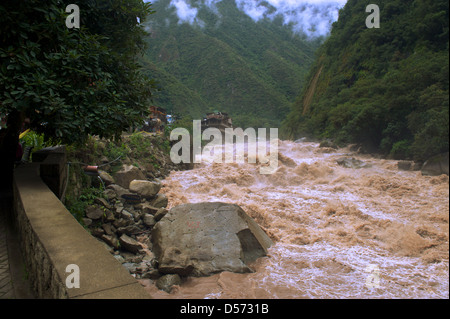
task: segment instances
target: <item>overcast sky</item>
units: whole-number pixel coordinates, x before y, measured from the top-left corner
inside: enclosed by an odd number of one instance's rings
[[[344,6],[347,0],[235,0],[239,8],[252,18],[255,21],[265,18],[273,18],[278,15],[282,15],[285,23],[292,23],[295,31],[302,31],[311,37],[326,35],[329,31],[332,23],[338,19],[338,10]],[[197,17],[198,9],[191,5],[191,0],[171,0],[170,5],[175,8],[180,22],[197,23],[202,24]],[[215,4],[223,0],[200,0],[214,11],[215,9]],[[261,5],[262,1],[268,3],[275,8],[275,12],[270,13],[266,7]]]

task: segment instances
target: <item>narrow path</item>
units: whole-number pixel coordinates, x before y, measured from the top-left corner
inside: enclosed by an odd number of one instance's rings
[[[11,277],[9,267],[10,269],[9,262],[7,244],[7,224],[6,217],[3,211],[0,214],[0,299],[11,299],[15,298],[14,290],[13,289]]]
[[[26,273],[20,249],[20,245],[18,237],[12,225],[13,225],[10,218],[12,215],[12,197],[10,194],[2,192],[0,195],[0,299],[31,299],[35,298],[30,286]]]

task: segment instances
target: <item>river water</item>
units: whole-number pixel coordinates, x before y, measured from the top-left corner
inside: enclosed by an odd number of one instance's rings
[[[348,149],[335,150],[321,147],[316,143],[280,141],[278,170],[272,175],[260,175],[259,164],[230,164],[200,163],[193,170],[172,172],[163,182],[162,192],[169,197],[169,208],[184,203],[218,201],[238,204],[261,226],[274,241],[267,257],[260,258],[251,265],[254,273],[240,274],[225,272],[207,277],[188,277],[169,294],[156,288],[151,280],[140,281],[154,298],[449,298],[449,176],[427,177],[416,171],[401,171],[397,169],[397,161],[381,159],[353,153]],[[356,169],[339,166],[335,160],[344,156],[354,157],[367,163],[371,167]]]

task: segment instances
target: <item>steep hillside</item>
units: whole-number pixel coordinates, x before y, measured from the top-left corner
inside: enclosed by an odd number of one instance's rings
[[[238,9],[234,0],[226,0],[216,3],[214,10],[204,5],[202,0],[189,2],[198,11],[197,18],[190,23],[181,21],[177,16],[174,8],[169,0],[159,0],[152,5],[156,13],[151,16],[147,26],[151,34],[148,40],[149,47],[145,59],[149,71],[158,82],[162,90],[154,95],[156,104],[176,113],[198,117],[209,111],[219,110],[230,113],[236,126],[249,127],[278,126],[290,110],[290,106],[302,88],[304,78],[313,61],[313,54],[318,45],[318,40],[313,42],[304,40],[298,35],[293,34],[289,27],[283,25],[280,19],[255,21]]]
[[[317,58],[309,73],[306,85],[294,104],[293,109],[283,123],[283,136],[293,138],[308,136],[335,139],[338,143],[351,142],[361,143],[369,150],[382,152],[396,158],[413,158],[422,160],[439,153],[448,151],[449,115],[449,54],[448,39],[449,3],[444,0],[433,1],[427,0],[377,0],[380,10],[381,23],[380,28],[367,29],[365,22],[367,15],[365,8],[371,1],[350,0],[340,12],[338,21],[334,23],[330,37],[318,51]]]

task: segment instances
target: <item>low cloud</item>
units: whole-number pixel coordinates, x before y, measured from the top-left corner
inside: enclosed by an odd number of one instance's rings
[[[295,32],[302,32],[311,37],[316,37],[326,35],[330,30],[331,24],[337,20],[339,9],[344,6],[347,0],[236,0],[237,6],[255,21],[258,21],[264,18],[272,19],[278,16],[282,16],[285,24],[291,24]]]
[[[196,18],[198,13],[198,9],[185,2],[184,0],[172,0],[170,4],[170,6],[171,6],[175,7],[177,15],[181,23],[182,22],[187,22],[191,24],[193,24],[196,22]]]
[[[329,33],[332,23],[338,19],[338,13],[348,0],[235,0],[238,8],[244,12],[255,21],[259,21],[263,19],[273,19],[278,16],[282,16],[284,23],[292,26],[293,31],[306,34],[309,37],[317,37],[326,35]],[[216,4],[223,0],[171,0],[170,6],[175,8],[180,23],[186,22],[192,24],[202,25],[204,22],[197,18],[199,5],[205,5],[218,15]]]

